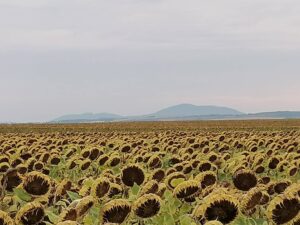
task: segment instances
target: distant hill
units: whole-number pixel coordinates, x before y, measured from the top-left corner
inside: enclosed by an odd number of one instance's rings
[[[283,119],[287,119],[300,118],[300,111],[276,111],[274,112],[265,112],[250,114],[246,115],[251,118],[251,117],[262,118],[268,118]]]
[[[159,118],[177,118],[181,117],[206,116],[229,115],[241,115],[245,114],[241,112],[231,108],[226,107],[214,106],[198,106],[190,104],[180,104],[163,109],[151,115],[152,116]]]
[[[116,114],[106,113],[99,113],[95,114],[91,113],[86,113],[82,114],[75,114],[65,115],[57,118],[50,122],[57,122],[61,123],[68,122],[86,122],[103,121],[111,121],[118,120],[124,118],[121,116]]]
[[[72,123],[95,122],[125,121],[156,121],[179,120],[211,120],[242,119],[287,119],[300,118],[300,112],[294,111],[263,112],[247,114],[231,108],[218,106],[198,106],[190,104],[181,104],[166,108],[151,114],[136,116],[124,116],[108,113],[99,113],[95,114],[91,113],[78,114],[74,114],[62,116],[51,121],[53,123]]]

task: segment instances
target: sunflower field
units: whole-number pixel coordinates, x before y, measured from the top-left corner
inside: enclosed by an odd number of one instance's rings
[[[300,129],[299,121],[279,122],[265,121],[237,121],[217,122],[185,122],[127,123],[68,125],[12,125],[0,127],[0,225],[98,225],[102,224],[147,225],[220,225],[224,224],[243,225],[300,225]]]

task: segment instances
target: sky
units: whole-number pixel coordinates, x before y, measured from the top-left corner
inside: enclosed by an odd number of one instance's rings
[[[107,112],[125,115],[135,115],[151,113],[172,105],[183,103],[189,103],[197,105],[216,105],[232,107],[243,112],[255,112],[281,110],[300,110],[300,1],[294,0],[129,0],[0,0],[0,122],[39,122],[48,121],[65,114],[92,112],[96,113]]]

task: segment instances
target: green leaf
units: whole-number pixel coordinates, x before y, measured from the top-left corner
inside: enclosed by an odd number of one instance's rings
[[[61,206],[65,208],[67,208],[67,203],[64,201],[61,200],[55,203],[56,206]]]
[[[168,214],[167,213],[164,217],[164,225],[175,225],[175,221],[172,215]]]
[[[178,186],[179,184],[185,181],[185,179],[183,178],[177,178],[179,179],[174,179],[171,181],[171,185],[174,187]]]
[[[186,215],[183,215],[180,219],[180,225],[190,225],[194,222],[192,218]]]
[[[167,190],[168,191],[165,191],[164,195],[166,202],[169,202],[169,200],[173,199],[173,195],[171,191]]]
[[[60,218],[60,217],[55,214],[51,211],[50,210],[46,210],[46,212],[45,212],[48,217],[50,222],[54,224],[57,224]]]
[[[131,193],[134,195],[138,195],[140,188],[135,182],[133,186],[131,189]]]
[[[192,208],[193,207],[185,203],[181,206],[180,210],[180,214],[183,215],[189,213],[190,213],[190,212]]]
[[[81,198],[79,194],[75,192],[67,191],[67,193],[70,199],[73,201]]]
[[[27,202],[31,201],[32,197],[24,190],[20,188],[17,188],[13,189],[14,193],[17,197],[23,201]]]

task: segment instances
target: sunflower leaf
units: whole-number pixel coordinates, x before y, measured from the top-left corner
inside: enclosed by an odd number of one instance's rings
[[[57,224],[60,218],[60,217],[55,214],[51,211],[50,210],[46,210],[46,212],[45,212],[48,217],[50,222],[54,224]]]
[[[81,198],[79,194],[75,192],[67,191],[67,193],[69,197],[72,201],[77,200]]]
[[[171,181],[171,185],[174,187],[178,186],[179,184],[185,181],[185,179],[183,178],[177,178],[179,179],[174,179]]]
[[[24,190],[20,188],[14,188],[13,190],[15,195],[20,199],[23,201],[27,202],[31,201],[32,197]]]
[[[132,196],[133,195],[138,195],[140,188],[135,182],[133,186],[131,189]]]

